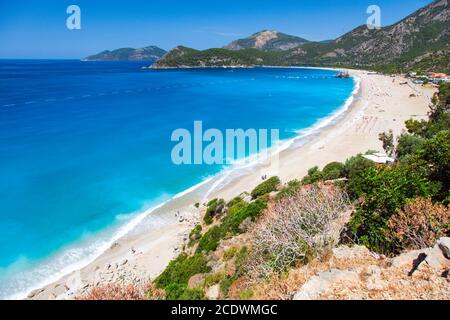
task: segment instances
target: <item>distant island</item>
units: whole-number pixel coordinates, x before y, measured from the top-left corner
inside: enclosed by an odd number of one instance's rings
[[[88,61],[148,61],[153,62],[162,57],[166,52],[166,51],[156,46],[147,46],[147,47],[135,49],[136,48],[122,48],[111,51],[110,50],[106,50],[94,55],[89,56],[81,60]]]
[[[450,30],[449,25],[450,21],[449,6],[448,0],[440,0],[432,3],[422,8],[395,24],[378,29],[370,29],[364,24],[336,39],[319,42],[312,42],[305,39],[274,31],[265,30],[254,34],[247,38],[237,40],[219,49],[197,50],[181,46],[174,48],[155,63],[152,68],[209,67],[247,67],[269,65],[279,66],[300,65],[356,68],[395,73],[403,71],[419,70],[425,72],[447,72],[450,68]]]

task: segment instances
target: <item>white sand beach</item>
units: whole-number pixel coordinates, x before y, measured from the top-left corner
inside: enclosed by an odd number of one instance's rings
[[[220,197],[227,200],[245,191],[250,191],[261,181],[262,174],[277,175],[285,182],[297,178],[301,179],[312,166],[322,167],[331,161],[343,161],[353,155],[370,150],[382,151],[381,143],[378,138],[379,133],[392,129],[395,135],[399,135],[404,128],[404,121],[410,118],[421,119],[426,117],[430,100],[435,90],[414,85],[408,80],[398,76],[394,77],[373,74],[363,71],[348,70],[352,76],[360,78],[360,88],[348,110],[333,123],[306,138],[294,140],[290,147],[280,152],[278,166],[269,168],[268,161],[227,174],[220,175],[195,189],[186,193],[162,206],[151,213],[131,232],[114,243],[111,247],[92,262],[80,270],[75,271],[48,285],[29,294],[28,299],[72,299],[96,285],[110,283],[143,283],[155,278],[180,251],[187,241],[190,230],[201,218],[202,206],[198,209],[193,205],[198,202],[204,203],[206,199]],[[152,219],[156,218],[163,222],[152,226]]]

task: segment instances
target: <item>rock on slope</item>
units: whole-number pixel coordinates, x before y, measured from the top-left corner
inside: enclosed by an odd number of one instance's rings
[[[282,51],[291,49],[299,46],[309,42],[308,40],[298,37],[282,33],[275,31],[271,31],[265,30],[254,34],[249,37],[242,39],[236,40],[232,42],[224,47],[226,49],[233,50],[250,49],[250,48],[267,51]]]
[[[369,252],[365,247],[356,246],[351,248],[347,247],[334,248],[330,264],[330,268],[311,277],[305,282],[293,296],[293,300],[337,299],[450,299],[450,281],[449,277],[450,259],[449,253],[450,245],[450,238],[444,237],[439,240],[434,247],[421,250],[410,251],[392,259],[388,259]]]

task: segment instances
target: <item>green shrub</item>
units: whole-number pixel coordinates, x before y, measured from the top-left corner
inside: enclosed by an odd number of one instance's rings
[[[221,281],[219,285],[220,286],[220,290],[223,296],[223,297],[227,298],[228,297],[229,289],[234,282],[235,281],[237,280],[237,276],[235,275],[231,276],[227,276],[223,279]]]
[[[369,168],[374,167],[374,163],[369,160],[365,158],[360,154],[359,154],[350,158],[345,162],[344,166],[343,175],[349,179],[349,183],[347,187],[347,192],[351,198],[357,198],[362,195],[362,189],[364,186],[365,180],[364,182],[365,173]]]
[[[243,275],[245,271],[245,267],[249,255],[248,250],[246,246],[244,246],[237,252],[235,256],[235,260],[236,274],[239,276]]]
[[[308,170],[308,174],[302,179],[302,184],[307,185],[305,184],[310,184],[323,180],[323,173],[320,171],[318,166],[314,166],[316,167],[311,168]]]
[[[425,178],[423,173],[413,170],[409,166],[403,165],[397,165],[395,166],[368,167],[360,178],[360,192],[364,199],[362,204],[357,209],[349,224],[361,243],[370,249],[375,251],[388,254],[393,253],[395,246],[390,240],[388,224],[390,217],[394,214],[409,201],[420,196],[426,197],[431,195],[436,191],[436,186]]]
[[[234,247],[232,247],[225,251],[224,256],[223,254],[223,258],[226,262],[227,261],[233,258],[238,250],[238,248],[233,246]]]
[[[155,279],[155,283],[158,288],[163,288],[167,289],[168,286],[173,285],[186,285],[191,277],[196,274],[201,273],[206,273],[210,271],[210,269],[207,265],[207,259],[201,254],[196,254],[190,257],[188,257],[185,253],[181,253],[176,259],[172,260],[163,272]],[[179,288],[177,286],[177,291]]]
[[[221,292],[224,297],[228,297],[228,295],[229,289],[234,282],[245,273],[245,266],[247,262],[248,256],[248,251],[247,247],[243,246],[235,255],[235,273],[232,275],[228,275],[223,278],[220,282],[220,288]]]
[[[251,300],[254,294],[253,290],[249,289],[246,289],[239,292],[239,298],[242,300]]]
[[[204,218],[204,222],[208,225],[212,223],[213,219],[216,215],[220,215],[223,211],[225,204],[224,200],[222,199],[214,199],[210,201],[209,201],[207,205],[207,209]]]
[[[277,190],[277,186],[278,187],[280,183],[280,179],[275,176],[268,179],[260,184],[252,190],[251,195],[253,199],[255,199],[261,196]]]
[[[402,133],[398,139],[398,142],[396,150],[396,157],[401,160],[405,157],[407,156],[416,154],[422,149],[425,142],[425,139],[418,136],[405,133]]]
[[[229,209],[230,208],[237,204],[244,201],[243,200],[240,196],[238,196],[229,201],[226,205]]]
[[[424,165],[427,169],[429,179],[440,183],[441,186],[437,196],[437,200],[442,201],[448,196],[450,187],[450,130],[445,130],[438,133],[432,138],[426,140],[422,149],[418,151],[418,157],[419,161],[423,161]]]
[[[285,197],[293,195],[296,192],[300,189],[302,185],[300,181],[296,180],[290,180],[285,187],[283,187],[277,195],[276,200],[278,200],[278,201],[284,198]]]
[[[249,217],[255,222],[256,219],[267,206],[267,200],[260,198],[251,203],[239,203],[229,209],[229,213],[227,215],[223,220],[222,226],[224,235],[234,235],[238,234],[243,231],[238,228],[244,220]]]
[[[185,284],[172,283],[174,284],[169,284],[166,288],[165,286],[166,295],[166,299],[169,300],[179,300],[182,295],[187,288],[187,285]]]
[[[214,251],[217,247],[223,235],[221,227],[217,226],[214,226],[208,230],[203,236],[200,240],[198,246],[196,250],[197,253]]]
[[[219,273],[208,274],[205,278],[205,287],[210,287],[216,284],[220,283],[225,276],[225,274],[221,272],[217,272]]]
[[[196,289],[188,289],[184,290],[180,296],[179,296],[178,300],[207,300],[207,298],[205,296],[204,290],[199,288],[194,288]]]
[[[339,162],[332,162],[328,164],[327,164],[322,171],[323,176],[324,180],[334,180],[340,178],[344,176],[344,164],[343,164]]]
[[[189,240],[190,240],[188,244],[189,247],[193,246],[201,237],[202,226],[200,225],[196,225],[191,231],[189,235]]]

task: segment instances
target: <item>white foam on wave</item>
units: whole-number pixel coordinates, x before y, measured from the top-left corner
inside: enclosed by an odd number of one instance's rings
[[[31,270],[21,272],[15,276],[14,286],[23,286],[18,293],[6,295],[0,291],[0,298],[5,299],[24,299],[32,291],[46,286],[77,270],[80,270],[91,263],[112,246],[115,242],[129,234],[132,231],[156,210],[162,207],[171,201],[190,193],[211,181],[215,177],[208,177],[199,183],[177,194],[165,201],[146,210],[132,214],[117,214],[116,220],[130,220],[119,227],[110,235],[105,232],[101,235],[92,235],[93,240],[89,236],[83,241],[83,245],[78,244],[62,250],[49,258],[45,262],[31,268]]]
[[[295,146],[298,141],[306,141],[307,138],[318,133],[323,129],[331,125],[348,111],[360,89],[361,79],[356,76],[352,76],[354,83],[354,89],[343,105],[328,116],[319,120],[312,126],[304,129],[296,130],[297,135],[289,139],[277,141],[277,143],[264,151],[245,158],[236,160],[232,162],[230,167],[226,168],[214,177],[215,180],[204,196],[204,201],[214,192],[220,190],[240,176],[244,175],[246,171],[252,170],[256,166],[267,161],[269,157],[280,153],[290,148]]]
[[[126,215],[131,217],[129,221],[116,229],[111,236],[95,237],[94,241],[84,241],[90,244],[83,246],[74,246],[59,253],[48,259],[49,262],[41,264],[28,271],[20,273],[24,276],[18,281],[16,285],[20,285],[24,284],[18,293],[3,297],[3,295],[0,291],[0,298],[9,299],[24,299],[28,293],[36,289],[42,288],[75,271],[83,268],[91,263],[107,250],[110,248],[113,243],[127,235],[141,223],[153,212],[173,200],[184,196],[209,183],[213,182],[204,195],[204,201],[215,191],[219,190],[233,181],[238,177],[253,169],[257,165],[262,163],[272,156],[278,154],[294,145],[299,139],[303,139],[316,133],[331,124],[348,110],[360,88],[360,79],[357,77],[353,77],[355,85],[351,95],[344,104],[329,116],[319,120],[312,126],[308,128],[296,131],[298,135],[290,139],[277,141],[273,146],[259,153],[251,155],[245,158],[233,161],[230,166],[226,167],[218,173],[212,176],[206,178],[199,183],[175,195],[169,199],[153,207],[136,214]]]

